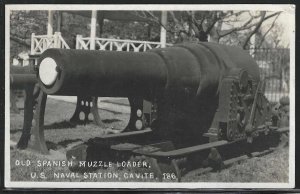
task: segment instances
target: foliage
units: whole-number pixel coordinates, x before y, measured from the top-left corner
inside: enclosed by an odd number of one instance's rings
[[[25,51],[29,51],[30,47],[30,41],[31,33],[42,34],[46,33],[47,16],[47,12],[43,11],[12,11],[10,15],[10,37],[11,41],[10,48],[10,56],[13,57],[17,55],[21,52],[25,50]]]
[[[168,11],[168,17],[171,18],[168,26],[164,26],[168,32],[174,35],[176,42],[189,41],[201,41],[224,42],[236,45],[241,45],[245,49],[249,47],[251,37],[259,31],[264,23],[271,18],[275,18],[273,24],[281,13],[281,12],[252,11]],[[136,11],[135,14],[140,17],[145,18],[149,18],[150,21],[162,25],[159,17],[154,11]]]

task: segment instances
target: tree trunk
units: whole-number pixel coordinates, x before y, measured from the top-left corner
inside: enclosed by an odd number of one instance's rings
[[[204,42],[208,42],[208,37],[207,33],[203,32],[204,31],[199,31],[197,38],[200,40],[198,41]]]

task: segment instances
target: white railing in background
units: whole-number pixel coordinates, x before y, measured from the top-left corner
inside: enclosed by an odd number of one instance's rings
[[[95,50],[119,51],[136,52],[141,52],[152,49],[157,48],[161,48],[161,43],[159,42],[142,41],[130,40],[115,39],[99,38],[95,38]],[[76,49],[80,49],[89,50],[90,48],[91,37],[82,37],[81,35],[77,35],[76,40]],[[166,44],[166,46],[172,46],[172,44]]]
[[[60,32],[56,32],[52,35],[36,35],[33,33],[32,32],[31,41],[31,55],[34,55],[43,53],[46,49],[51,48],[58,48],[71,49],[62,37]]]

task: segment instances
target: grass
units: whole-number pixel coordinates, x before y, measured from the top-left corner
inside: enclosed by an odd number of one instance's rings
[[[67,148],[76,143],[87,141],[88,139],[100,136],[106,133],[106,128],[100,128],[92,124],[81,126],[70,126],[67,121],[72,115],[75,108],[75,104],[60,101],[49,98],[47,102],[45,125],[45,137],[49,148],[55,151],[50,156],[42,155],[35,152],[29,148],[26,150],[19,150],[11,145],[11,181],[53,181],[51,182],[62,181],[82,182],[89,181],[101,182],[110,181],[159,181],[155,179],[124,178],[124,174],[131,173],[131,169],[118,169],[115,165],[111,168],[105,169],[99,169],[94,173],[102,173],[102,175],[110,173],[117,173],[118,177],[113,179],[105,178],[98,176],[95,178],[84,178],[83,174],[79,174],[79,177],[71,178],[64,177],[58,179],[54,177],[54,173],[62,172],[63,173],[72,173],[67,167],[38,167],[37,161],[42,161],[63,160]],[[245,161],[238,162],[227,168],[219,172],[213,172],[204,174],[190,173],[182,178],[182,182],[288,182],[288,147],[276,150],[272,153],[261,157],[255,157]],[[107,124],[111,124],[114,128],[119,129],[125,126],[129,118],[129,114],[106,110],[101,110],[101,116]],[[10,133],[12,142],[17,142],[20,137],[23,119],[23,111],[19,114],[11,113],[11,124]],[[31,166],[17,166],[15,161],[25,161],[30,160]],[[39,177],[31,178],[34,173],[38,175],[44,173],[46,178]],[[19,102],[18,106],[23,106]]]
[[[202,182],[266,182],[264,183],[271,182],[288,182],[288,148],[286,147],[277,150],[270,154],[266,155],[262,157],[256,157],[246,160],[239,162],[237,162],[230,167],[225,169],[220,172],[213,172],[199,175],[195,174],[194,176],[184,177],[184,181],[191,182],[201,181]]]

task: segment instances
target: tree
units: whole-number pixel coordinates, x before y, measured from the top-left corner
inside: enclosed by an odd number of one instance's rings
[[[46,31],[47,17],[47,12],[45,11],[12,11],[10,14],[10,37],[11,43],[10,45],[11,57],[17,56],[20,52],[24,51],[28,51],[30,50],[31,38],[31,34],[33,33],[40,34]]]
[[[282,40],[281,37],[283,34],[283,26],[277,23],[276,22],[279,15],[278,15],[273,19],[272,23],[265,25],[265,29],[260,29],[257,33],[256,39],[255,41],[257,45],[257,46],[259,49],[262,45],[264,48],[269,47],[274,48],[278,48]]]
[[[265,22],[271,18],[275,18],[274,23],[281,12],[254,11],[179,11],[168,11],[168,15],[170,19],[169,25],[163,27],[179,41],[193,40],[202,41],[208,41],[219,42],[227,37],[232,35],[239,38],[243,35],[243,41],[239,43],[244,49],[248,48],[251,37],[259,31]],[[146,19],[147,18],[152,22],[162,25],[158,14],[152,11],[136,11],[135,14]]]

